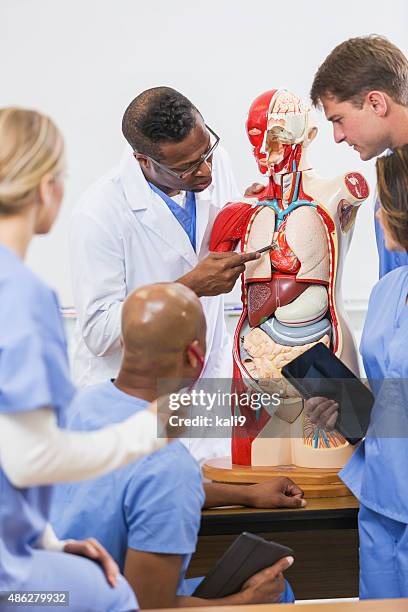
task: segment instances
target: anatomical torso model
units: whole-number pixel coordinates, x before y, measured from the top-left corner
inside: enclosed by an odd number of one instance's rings
[[[268,177],[268,184],[256,198],[230,203],[220,212],[214,224],[210,245],[211,251],[229,251],[239,248],[245,252],[251,252],[272,244],[272,249],[263,253],[260,259],[248,263],[242,281],[243,310],[234,336],[234,390],[239,394],[276,390],[278,380],[281,402],[277,409],[263,408],[256,411],[239,401],[234,408],[235,412],[246,416],[246,434],[233,434],[232,460],[235,465],[293,465],[312,468],[341,468],[352,453],[352,448],[338,432],[328,433],[318,429],[309,421],[303,410],[303,402],[294,389],[281,379],[281,367],[318,342],[323,342],[358,376],[358,365],[356,347],[345,316],[341,293],[341,280],[345,256],[351,240],[355,218],[359,205],[369,196],[367,181],[359,172],[349,172],[329,180],[318,177],[306,160],[307,147],[317,133],[317,128],[311,125],[309,111],[299,97],[285,90],[271,90],[259,96],[250,107],[247,123],[247,131],[260,171]]]

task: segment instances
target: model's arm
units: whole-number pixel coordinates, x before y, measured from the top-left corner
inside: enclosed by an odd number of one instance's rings
[[[147,410],[136,414],[127,420],[109,427],[92,432],[77,432],[60,429],[57,424],[54,410],[49,407],[25,412],[9,414],[0,413],[0,464],[13,486],[24,487],[90,479],[113,470],[160,448],[168,441],[164,438],[157,438],[157,417],[153,411]]]
[[[176,595],[182,561],[182,557],[178,555],[167,555],[142,552],[129,548],[127,552],[124,574],[135,593],[141,609],[156,609],[174,607],[192,607],[215,606],[247,604],[270,603],[279,601],[284,589],[284,581],[282,572],[288,568],[293,561],[293,558],[284,558],[269,568],[265,569],[251,577],[238,593],[226,597],[215,599],[206,599],[188,596],[180,596]]]
[[[109,355],[120,350],[120,337],[121,315],[123,302],[126,297],[126,275],[123,251],[120,236],[116,236],[96,220],[81,212],[76,212],[71,219],[70,238],[71,264],[74,302],[77,311],[80,330],[83,338],[90,351],[97,356]]]

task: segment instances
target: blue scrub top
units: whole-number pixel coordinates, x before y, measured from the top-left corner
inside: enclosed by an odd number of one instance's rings
[[[408,523],[408,479],[406,473],[408,462],[408,309],[406,303],[408,291],[408,266],[402,266],[384,276],[376,285],[371,294],[360,348],[366,372],[376,399],[372,412],[369,429],[366,437],[340,474],[342,479],[360,501],[372,510],[397,521]]]
[[[398,267],[408,265],[408,254],[406,251],[402,252],[389,251],[385,246],[383,231],[376,217],[375,218],[375,231],[379,261],[379,278],[382,278],[384,275]],[[375,213],[378,209],[380,204],[377,197],[375,205]]]
[[[58,302],[54,293],[26,267],[20,258],[10,250],[0,245],[0,411],[6,413],[19,413],[46,407],[53,407],[61,424],[65,407],[74,396],[74,389],[70,381],[65,337]],[[13,486],[0,466],[0,590],[9,590],[17,588],[26,580],[30,572],[32,548],[44,529],[49,513],[51,487],[34,487],[18,489]]]
[[[148,182],[151,189],[160,196],[184,230],[188,236],[194,252],[196,249],[196,202],[195,193],[190,191],[186,191],[186,200],[184,208],[181,206],[169,196],[152,183]]]
[[[95,537],[105,546],[123,571],[127,549],[162,554],[177,554],[183,557],[178,593],[185,594],[183,580],[191,555],[195,551],[204,496],[200,467],[187,450],[178,440],[156,452],[112,473],[87,481],[57,486],[52,508],[51,521],[58,536],[62,539]],[[109,381],[86,389],[77,395],[70,407],[67,425],[70,429],[85,431],[98,429],[121,421],[146,408],[148,402],[124,393]]]

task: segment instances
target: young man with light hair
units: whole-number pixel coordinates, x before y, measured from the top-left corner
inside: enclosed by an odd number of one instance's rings
[[[401,50],[384,37],[375,35],[348,39],[334,48],[317,71],[311,89],[311,98],[314,106],[322,106],[327,119],[332,122],[334,139],[338,143],[345,142],[359,153],[361,159],[365,161],[397,147],[408,143],[408,59]],[[408,253],[396,252],[392,253],[385,248],[383,234],[376,218],[375,225],[378,252],[380,277],[396,267],[408,264]],[[378,201],[375,208],[378,210]]]

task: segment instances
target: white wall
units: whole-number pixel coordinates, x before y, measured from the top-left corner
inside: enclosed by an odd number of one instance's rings
[[[386,35],[407,53],[408,5],[405,0],[341,0],[334,4],[323,0],[293,0],[289,3],[278,3],[271,0],[172,0],[0,0],[1,106],[15,104],[35,107],[50,114],[62,128],[66,137],[69,173],[64,211],[50,236],[37,239],[31,250],[29,260],[35,270],[56,288],[64,305],[71,305],[67,229],[70,212],[79,194],[86,185],[116,162],[123,148],[120,126],[124,109],[132,98],[145,88],[165,84],[180,90],[198,106],[211,126],[222,135],[223,143],[231,154],[239,183],[243,187],[259,178],[244,133],[245,114],[252,99],[261,92],[274,87],[286,87],[307,97],[315,70],[335,44],[349,37],[374,32]],[[344,294],[347,299],[365,299],[376,278],[377,265],[372,224],[371,201],[359,213],[355,235],[344,276]],[[349,169],[362,170],[372,183],[374,175],[372,163],[361,163],[355,152],[332,142],[330,126],[322,121],[321,132],[310,153],[320,174],[331,176]]]

